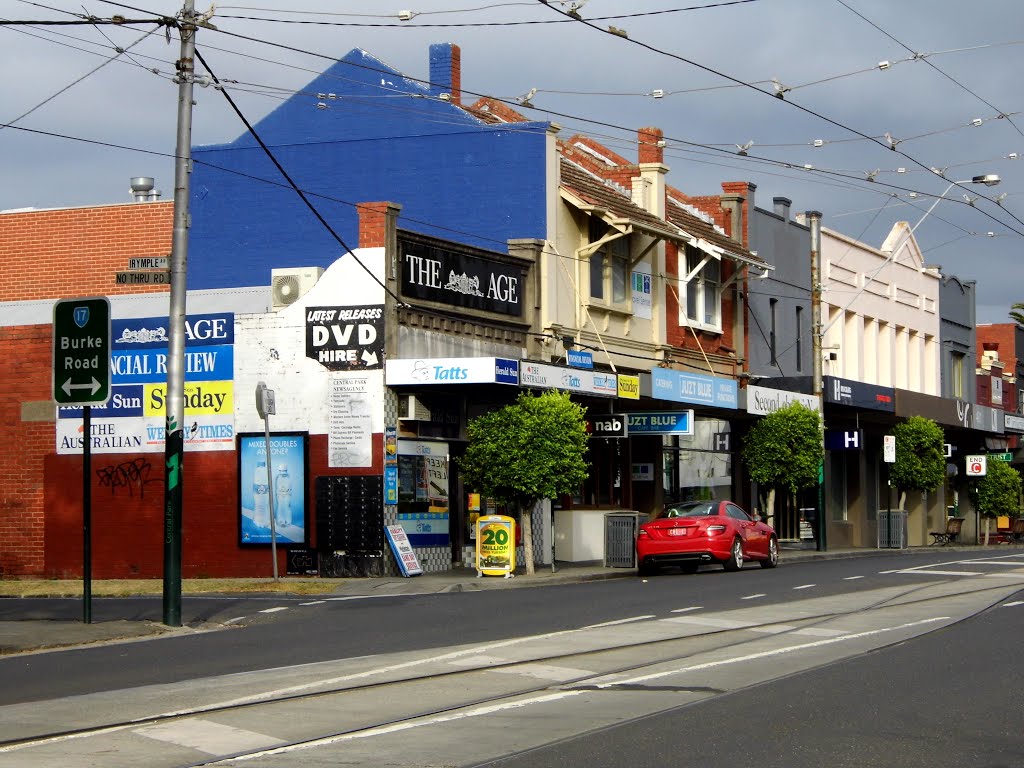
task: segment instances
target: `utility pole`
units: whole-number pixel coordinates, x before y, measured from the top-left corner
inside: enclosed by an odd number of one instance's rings
[[[823,343],[821,261],[821,213],[817,211],[808,211],[805,216],[809,224],[811,241],[810,258],[812,343],[812,395],[817,398],[824,428],[823,365]],[[826,550],[826,535],[827,523],[824,506],[824,458],[825,454],[824,439],[824,431],[822,428],[821,441],[821,452],[822,462],[819,468],[817,491],[817,525],[816,548],[820,551]]]
[[[184,358],[186,309],[188,232],[190,223],[189,203],[191,163],[191,130],[193,97],[196,20],[193,0],[186,0],[180,16],[180,57],[176,64],[178,89],[178,101],[172,246],[169,266],[170,272],[165,449],[165,473],[163,623],[175,627],[181,626],[181,589],[184,417]]]

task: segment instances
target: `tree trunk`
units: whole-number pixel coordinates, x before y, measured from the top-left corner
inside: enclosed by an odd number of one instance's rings
[[[766,523],[774,528],[774,509],[776,490],[773,486],[768,491],[765,513]]]
[[[984,516],[985,524],[984,539],[983,543],[984,547],[989,545],[989,541],[991,522],[992,518],[989,516]]]
[[[537,503],[534,503],[527,507],[520,505],[520,523],[522,527],[522,535],[526,573],[527,575],[531,575],[535,574],[533,543],[532,534],[532,520],[533,510]]]
[[[905,505],[907,493],[905,489],[900,492],[899,500],[898,511],[902,512],[905,511]]]

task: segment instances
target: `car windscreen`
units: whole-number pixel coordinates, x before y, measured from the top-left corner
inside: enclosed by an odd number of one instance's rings
[[[685,517],[694,517],[709,516],[717,514],[718,502],[702,502],[668,507],[659,514],[659,519]]]

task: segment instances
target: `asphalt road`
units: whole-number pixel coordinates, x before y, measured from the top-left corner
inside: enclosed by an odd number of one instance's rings
[[[486,764],[490,768],[563,768],[570,765],[591,768],[663,768],[670,765],[714,766],[753,765],[764,768],[1017,768],[1024,765],[1024,731],[1020,725],[1024,706],[1024,667],[1018,659],[1022,624],[1020,609],[993,608],[969,620],[891,647],[677,709]]]
[[[951,572],[971,570],[964,557],[938,551],[934,553],[805,562],[771,570],[750,566],[733,575],[713,567],[690,576],[672,572],[648,579],[637,577],[545,588],[322,601],[312,598],[185,598],[182,610],[186,621],[225,622],[237,619],[229,628],[218,631],[15,657],[0,657],[0,705],[98,691],[111,690],[343,658],[445,647],[455,643],[473,643],[560,630],[697,606],[708,612],[747,604],[752,594],[759,604],[783,603],[798,597],[838,595],[888,584],[924,583],[949,577],[928,575],[931,570]],[[159,618],[160,598],[113,598],[94,600],[94,616]],[[39,600],[24,606],[42,615],[80,615],[80,600]],[[916,568],[918,576],[892,572]],[[0,619],[7,606],[0,600]],[[971,556],[991,560],[990,554]]]

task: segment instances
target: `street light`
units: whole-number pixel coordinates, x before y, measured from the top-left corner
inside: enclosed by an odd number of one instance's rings
[[[949,184],[942,194],[937,197],[933,203],[925,213],[911,229],[909,234],[913,234],[938,204],[950,191],[955,186],[968,183],[981,184],[988,186],[995,186],[999,184],[1002,179],[996,174],[985,174],[975,176],[969,179],[958,181],[954,181]]]

